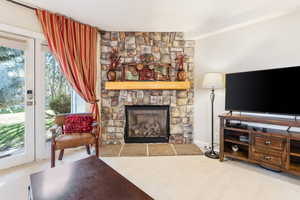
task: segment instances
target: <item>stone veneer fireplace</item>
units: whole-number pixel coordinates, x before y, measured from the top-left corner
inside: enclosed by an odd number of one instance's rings
[[[126,117],[125,132],[124,138],[126,143],[156,143],[169,142],[170,128],[169,110],[169,106],[157,105],[134,105],[128,106],[128,104],[125,108]]]
[[[103,143],[108,144],[116,144],[125,143],[126,114],[125,110],[126,106],[138,105],[169,106],[169,137],[168,139],[170,143],[192,143],[193,139],[193,105],[194,101],[193,78],[193,67],[194,41],[184,40],[183,33],[167,32],[161,33],[157,32],[153,33],[143,32],[110,32],[102,31],[101,36],[101,89],[100,93],[101,97],[101,119]],[[156,63],[171,63],[170,74],[171,81],[175,81],[177,70],[175,62],[176,56],[185,54],[184,69],[187,73],[187,80],[191,82],[191,88],[188,90],[106,90],[104,86],[107,79],[107,74],[110,62],[109,57],[113,48],[118,49],[121,59],[121,63],[139,63],[141,54],[153,54]],[[121,69],[117,69],[117,80],[121,80]]]

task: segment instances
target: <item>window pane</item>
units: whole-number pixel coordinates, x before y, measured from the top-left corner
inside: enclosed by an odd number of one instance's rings
[[[5,46],[0,46],[0,113],[0,159],[14,154],[20,153],[24,151],[24,136],[25,132],[24,128],[25,116],[24,98],[25,90],[25,81],[24,74],[25,64],[24,51],[22,50],[4,47]]]
[[[72,89],[60,69],[59,63],[55,59],[53,55],[49,52],[45,52],[45,68],[46,90],[45,100],[46,122],[46,128],[47,140],[51,139],[51,133],[49,130],[53,125],[54,116],[57,114],[66,113],[71,113],[71,95]]]
[[[87,109],[87,106],[85,102],[81,97],[82,96],[78,95],[73,89],[72,96],[72,113],[85,113]]]

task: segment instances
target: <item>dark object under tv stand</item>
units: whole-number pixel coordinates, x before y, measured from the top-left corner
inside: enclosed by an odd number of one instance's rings
[[[260,125],[259,127],[247,125],[244,123],[255,123],[273,125],[292,127],[300,127],[300,121],[296,121],[293,119],[286,119],[256,116],[228,114],[229,113],[219,116],[220,120],[220,161],[223,161],[225,157],[257,164],[269,169],[286,172],[300,176],[300,134],[299,132],[266,128]],[[233,151],[233,146],[238,146],[238,151]],[[242,141],[241,136],[249,139],[246,141]],[[232,121],[238,121],[241,123],[232,123]]]

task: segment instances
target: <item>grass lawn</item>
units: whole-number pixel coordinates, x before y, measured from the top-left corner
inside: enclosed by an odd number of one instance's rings
[[[12,149],[19,148],[23,148],[24,146],[24,123],[22,122],[17,122],[19,123],[14,123],[7,125],[0,125],[0,152],[6,151]],[[46,129],[47,131],[52,125],[53,127],[53,119],[46,119]],[[46,130],[45,132],[46,135]]]

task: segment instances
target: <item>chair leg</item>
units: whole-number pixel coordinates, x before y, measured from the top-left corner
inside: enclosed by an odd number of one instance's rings
[[[97,139],[96,142],[95,146],[96,154],[97,158],[99,158],[99,142]]]
[[[91,154],[90,149],[90,145],[86,145],[87,154],[90,155]]]
[[[64,153],[64,149],[63,148],[60,152],[58,160],[62,160],[63,158]]]
[[[55,147],[52,143],[51,148],[51,168],[55,167]]]

